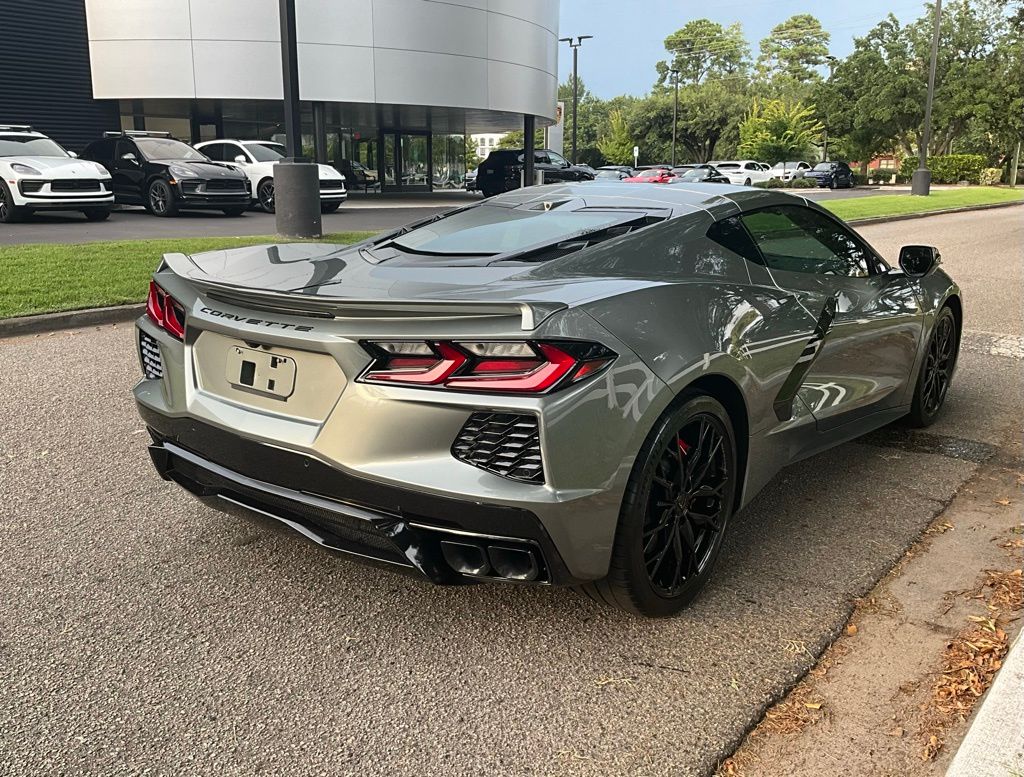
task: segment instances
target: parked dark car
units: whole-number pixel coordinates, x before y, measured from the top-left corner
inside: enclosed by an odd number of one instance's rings
[[[726,184],[730,183],[730,179],[718,171],[714,166],[706,164],[692,164],[690,165],[683,165],[672,170],[676,177],[672,182],[675,183],[721,183]]]
[[[805,178],[816,180],[819,187],[827,187],[832,189],[843,188],[851,188],[855,185],[854,180],[854,173],[846,162],[822,162],[804,173]]]
[[[520,188],[524,159],[524,150],[497,149],[491,152],[485,161],[478,166],[476,187],[487,197]],[[547,149],[541,149],[534,152],[534,171],[542,172],[544,183],[558,183],[594,180],[594,174],[582,167],[574,166],[558,153]]]
[[[595,178],[599,180],[622,180],[633,176],[635,172],[632,167],[615,165],[599,167],[595,172]]]
[[[250,205],[252,198],[250,183],[246,174],[226,164],[214,162],[199,151],[165,133],[145,132],[107,132],[105,137],[88,145],[82,156],[104,166],[111,174],[116,204],[142,204],[153,215],[170,217],[185,209],[205,209],[220,210],[228,216],[241,216]]]

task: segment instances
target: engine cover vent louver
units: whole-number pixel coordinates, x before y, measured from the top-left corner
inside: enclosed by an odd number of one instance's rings
[[[164,375],[162,363],[162,359],[158,343],[155,339],[145,332],[140,330],[139,335],[139,344],[141,361],[144,374],[147,379],[162,379]]]
[[[538,422],[536,416],[502,413],[489,413],[479,412],[473,414],[460,431],[452,447],[452,456],[464,462],[500,476],[528,483],[541,484],[545,483],[541,453]]]

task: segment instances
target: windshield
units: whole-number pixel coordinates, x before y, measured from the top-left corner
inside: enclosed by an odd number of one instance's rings
[[[830,171],[833,167],[833,163],[818,163],[814,168],[814,170],[819,171]]]
[[[622,175],[621,171],[617,170],[596,170],[596,178],[604,178],[617,179]]]
[[[29,135],[22,135],[0,135],[0,157],[21,156],[52,157],[60,157],[65,158],[69,156],[58,144],[48,138]]]
[[[180,141],[168,138],[140,137],[133,139],[146,160],[173,160],[208,161],[207,157],[199,151]]]
[[[644,178],[655,178],[660,177],[663,175],[669,175],[668,171],[660,168],[654,169],[641,171],[637,177]]]
[[[391,244],[411,251],[431,254],[462,255],[492,255],[523,250],[531,246],[549,244],[566,240],[619,223],[625,218],[636,218],[636,213],[599,211],[529,210],[481,205],[451,215],[410,231],[394,239]]]
[[[286,148],[280,144],[268,142],[269,143],[250,143],[244,144],[247,150],[257,162],[271,162],[278,161],[286,156]]]
[[[689,169],[682,173],[679,180],[686,181],[703,181],[707,176],[709,172],[705,169]]]

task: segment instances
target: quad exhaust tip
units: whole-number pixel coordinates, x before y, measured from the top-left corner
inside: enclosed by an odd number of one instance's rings
[[[444,559],[452,569],[461,574],[472,577],[484,577],[525,582],[536,581],[540,575],[540,567],[533,551],[529,548],[504,545],[485,545],[474,543],[443,540],[440,543]]]

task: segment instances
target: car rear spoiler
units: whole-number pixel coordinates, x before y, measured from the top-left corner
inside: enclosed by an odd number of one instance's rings
[[[395,320],[425,318],[518,318],[521,331],[532,331],[553,314],[568,307],[565,302],[545,302],[470,300],[362,299],[254,289],[195,277],[195,266],[184,253],[164,254],[164,265],[197,289],[201,294],[215,300],[245,308],[296,316],[327,319],[390,319]]]

